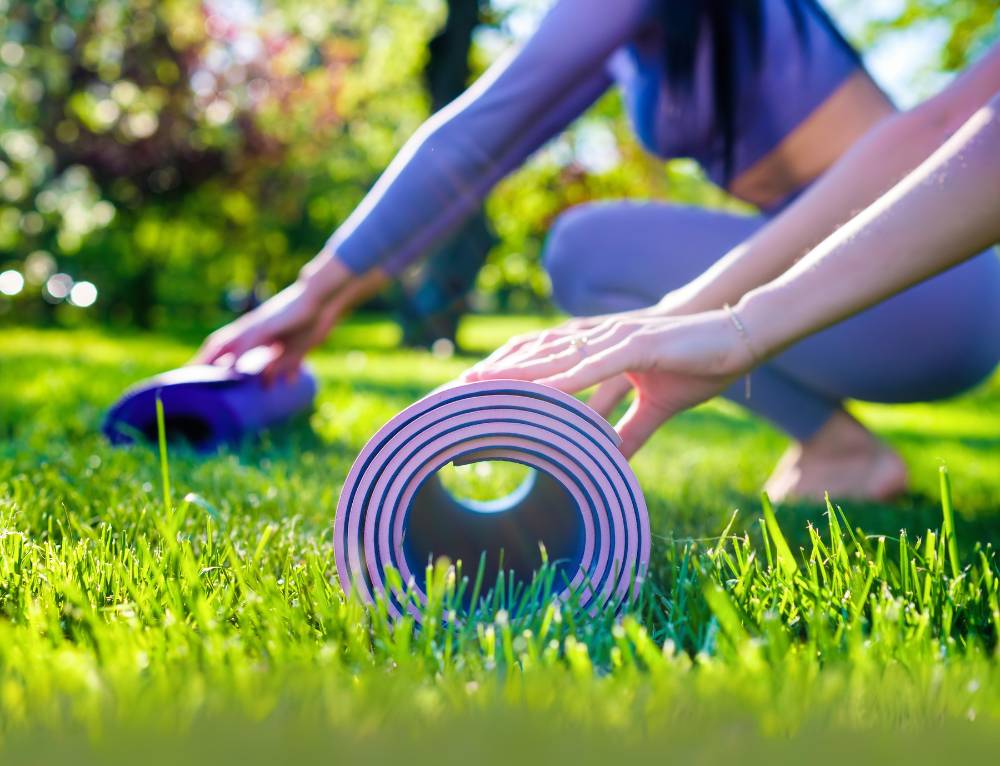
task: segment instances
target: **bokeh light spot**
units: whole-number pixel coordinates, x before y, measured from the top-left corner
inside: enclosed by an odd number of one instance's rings
[[[69,294],[73,286],[73,281],[71,277],[64,273],[57,273],[50,277],[45,284],[45,296],[55,302],[64,300]]]
[[[88,281],[79,281],[73,285],[69,293],[69,300],[72,305],[82,308],[87,308],[91,306],[96,302],[98,295],[98,291],[95,285]]]
[[[20,293],[24,286],[24,279],[20,272],[12,269],[0,273],[0,294],[8,296],[14,296]]]

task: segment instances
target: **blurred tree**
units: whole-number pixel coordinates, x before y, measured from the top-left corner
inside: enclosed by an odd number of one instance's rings
[[[870,43],[888,32],[914,29],[920,25],[932,24],[947,27],[945,42],[936,65],[945,71],[952,72],[964,68],[994,40],[1000,35],[1000,4],[995,0],[900,0],[899,11],[889,16],[877,19],[868,25],[867,38]]]
[[[331,5],[289,0],[260,9],[256,3],[188,0],[37,0],[0,0],[0,200],[0,265],[12,258],[16,266],[30,252],[44,253],[57,268],[99,282],[104,313],[145,326],[154,323],[168,306],[202,318],[213,315],[223,289],[237,285],[252,287],[266,273],[274,283],[286,281],[355,204],[375,173],[419,122],[424,98],[419,80],[423,48],[437,20],[418,5],[366,0]]]

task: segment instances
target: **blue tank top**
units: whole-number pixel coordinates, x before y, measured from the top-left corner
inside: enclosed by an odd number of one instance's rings
[[[796,127],[821,105],[842,82],[862,66],[859,57],[815,0],[766,0],[762,1],[763,30],[759,64],[755,67],[745,33],[736,35],[739,62],[732,177],[737,176],[773,150]],[[697,161],[715,183],[725,186],[725,149],[721,121],[715,111],[713,91],[712,41],[706,28],[698,45],[692,83],[683,91],[669,84],[664,67],[664,43],[659,23],[653,20],[612,57],[609,68],[621,88],[636,135],[647,149],[664,158],[688,157]]]

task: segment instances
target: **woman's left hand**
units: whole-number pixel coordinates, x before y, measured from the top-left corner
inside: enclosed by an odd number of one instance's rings
[[[657,317],[613,319],[581,332],[559,334],[546,343],[535,343],[523,351],[485,360],[467,371],[461,378],[466,381],[497,379],[532,380],[572,393],[624,375],[636,390],[635,400],[617,427],[622,439],[622,452],[629,458],[642,446],[659,426],[676,414],[711,398],[726,389],[733,380],[753,365],[752,355],[723,311],[714,311],[682,317]]]

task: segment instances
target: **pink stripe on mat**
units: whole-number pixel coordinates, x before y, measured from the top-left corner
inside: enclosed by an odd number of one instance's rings
[[[488,381],[441,388],[390,419],[367,444],[351,468],[339,499],[335,524],[335,558],[344,590],[355,589],[367,603],[382,593],[393,616],[401,616],[401,593],[387,593],[386,572],[391,567],[410,585],[416,601],[408,609],[419,620],[419,605],[427,602],[421,578],[431,556],[446,555],[453,559],[461,549],[470,557],[481,548],[497,561],[505,540],[504,559],[523,574],[533,568],[542,534],[547,551],[560,551],[561,578],[556,587],[561,598],[575,592],[583,608],[593,610],[620,604],[644,578],[649,563],[650,535],[647,508],[634,474],[620,451],[618,435],[602,417],[575,398],[551,388],[523,381]],[[504,460],[526,464],[541,473],[528,489],[487,510],[449,496],[437,483],[436,472],[449,462],[476,462],[484,460]],[[464,562],[464,573],[474,575],[479,559]],[[488,583],[497,572],[488,570]]]

